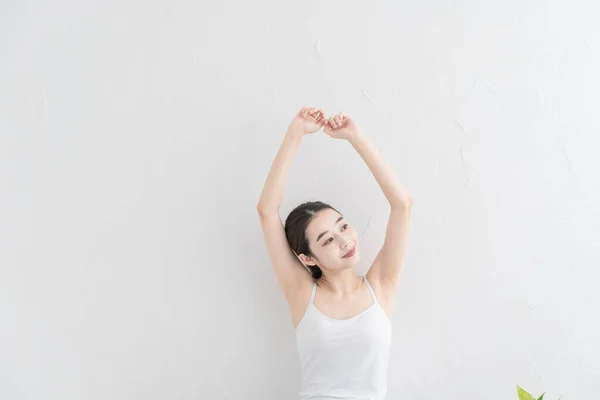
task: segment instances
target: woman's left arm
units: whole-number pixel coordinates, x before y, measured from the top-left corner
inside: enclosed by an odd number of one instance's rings
[[[403,260],[405,256],[413,201],[411,196],[399,181],[390,165],[384,160],[367,137],[350,117],[344,114],[339,114],[331,117],[325,126],[325,133],[334,138],[345,139],[349,141],[365,162],[381,188],[391,207],[391,211],[386,231],[384,243],[367,274],[367,280],[379,282],[381,286],[393,292],[397,286],[399,279]]]
[[[348,138],[348,140],[363,159],[378,183],[393,210],[394,209],[408,209],[412,203],[412,198],[403,185],[399,181],[390,165],[387,163],[375,148],[369,138],[362,133],[359,129],[355,134]]]
[[[410,226],[411,210],[413,202],[412,198],[399,181],[391,167],[377,151],[371,142],[365,135],[360,132],[349,139],[349,141],[366,163],[381,188],[391,207],[390,215],[387,226],[384,243],[367,274],[367,280],[372,281],[378,281],[380,285],[394,291],[398,284],[401,270],[407,246],[408,233]]]

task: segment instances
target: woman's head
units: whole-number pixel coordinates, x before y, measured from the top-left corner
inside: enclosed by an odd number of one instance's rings
[[[358,244],[357,233],[338,211],[328,204],[317,201],[304,203],[293,209],[285,220],[285,231],[288,244],[310,271],[313,278],[318,279],[332,272],[353,267],[358,260]],[[354,254],[348,257],[343,256],[355,247]]]

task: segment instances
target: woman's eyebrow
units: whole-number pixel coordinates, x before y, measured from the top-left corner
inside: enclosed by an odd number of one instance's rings
[[[322,237],[324,235],[330,231],[327,230],[318,235],[317,240],[316,239],[317,243]],[[335,222],[334,226],[345,217],[341,216]]]

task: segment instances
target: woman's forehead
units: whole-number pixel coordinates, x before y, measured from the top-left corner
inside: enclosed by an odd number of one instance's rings
[[[326,228],[333,227],[343,217],[334,210],[330,209],[325,209],[318,213],[318,214],[314,220],[315,224]]]

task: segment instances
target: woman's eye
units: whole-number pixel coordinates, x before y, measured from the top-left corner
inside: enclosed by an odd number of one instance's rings
[[[325,243],[324,245],[327,245],[332,239],[333,241],[333,238],[329,238]],[[344,225],[343,226],[344,229],[342,230],[346,230],[348,226],[348,224],[346,224]]]

